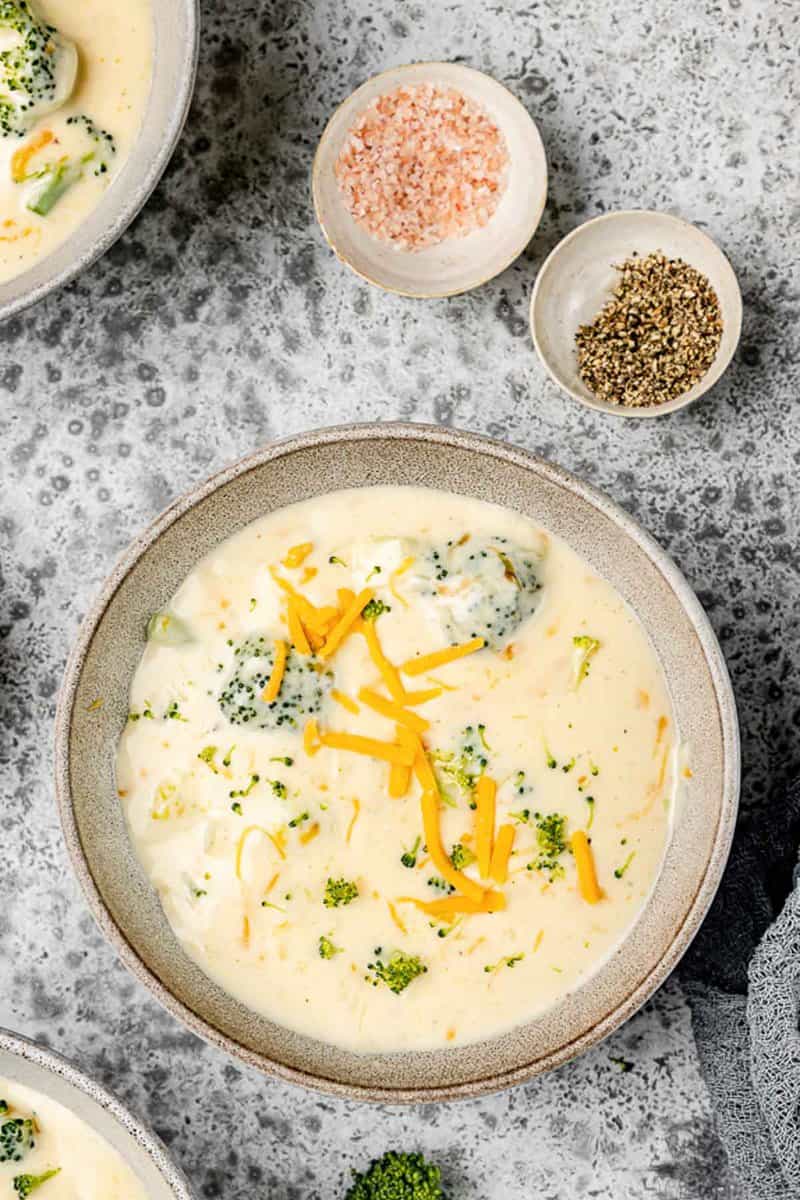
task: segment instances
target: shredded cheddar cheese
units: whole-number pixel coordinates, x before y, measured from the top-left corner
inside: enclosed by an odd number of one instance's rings
[[[422,795],[421,803],[425,843],[432,861],[443,878],[465,896],[477,901],[482,900],[485,889],[453,866],[443,847],[440,834],[438,809],[439,805],[437,792],[425,791]]]
[[[320,826],[318,822],[314,822],[309,828],[300,835],[299,840],[302,845],[307,845],[319,835],[320,831]]]
[[[30,159],[39,151],[54,141],[55,136],[51,130],[45,129],[36,134],[30,141],[15,151],[11,159],[11,173],[14,183],[22,183],[27,177],[27,170]]]
[[[406,692],[403,701],[404,706],[419,706],[439,697],[442,693],[442,687],[437,687],[415,692]]]
[[[389,589],[394,597],[407,609],[409,606],[408,601],[397,589],[396,582],[415,562],[413,555],[405,558],[395,570],[390,573],[389,578]]]
[[[349,844],[351,839],[352,833],[355,825],[359,817],[361,808],[359,799],[353,796],[352,801],[354,812],[346,832],[345,839],[346,843]]]
[[[307,656],[311,653],[311,648],[298,611],[297,602],[290,596],[288,603],[288,621],[290,637],[293,645],[299,654]]]
[[[290,548],[282,562],[285,567],[290,568],[296,568],[302,565],[305,560],[313,550],[313,544],[309,542],[305,542],[296,545]]]
[[[284,851],[269,831],[262,826],[254,824],[246,827],[240,836],[237,845],[235,864],[235,870],[237,878],[241,879],[241,868],[242,858],[246,842],[250,835],[255,832],[261,833],[273,843],[280,854],[281,858],[285,859],[285,855]],[[276,875],[271,883],[274,883]]]
[[[430,723],[425,719],[414,713],[407,712],[403,707],[366,687],[362,687],[358,694],[361,701],[378,713],[418,733],[422,733],[430,729]]]
[[[399,704],[404,704],[406,694],[402,684],[396,667],[387,659],[383,653],[373,621],[361,621],[359,628],[366,641],[369,654],[392,698]]]
[[[332,699],[339,704],[349,712],[354,715],[358,715],[360,711],[358,704],[350,697],[338,689],[333,688],[330,693]]]
[[[475,797],[477,804],[475,824],[476,844],[476,854],[481,878],[489,878],[490,872],[494,835],[496,792],[496,782],[484,774],[479,780],[476,788]]]
[[[336,651],[344,639],[351,631],[354,624],[360,617],[363,608],[373,598],[373,591],[369,588],[365,588],[352,600],[328,635],[326,640],[320,651],[320,657],[327,659]]]
[[[482,649],[486,643],[484,638],[476,637],[463,644],[449,647],[445,649],[411,659],[401,665],[400,670],[407,675],[416,676],[462,658]]]
[[[306,754],[311,757],[317,754],[321,746],[320,735],[315,718],[310,718],[306,723],[303,733],[303,744]]]
[[[409,749],[394,743],[350,733],[335,731],[328,731],[319,735],[322,745],[334,749],[345,750],[380,759],[387,762],[404,766],[411,766],[413,762],[413,752]]]
[[[265,703],[272,703],[277,697],[280,691],[285,671],[288,653],[288,649],[285,641],[279,639],[274,642],[274,664],[267,684],[262,693],[261,700]]]
[[[411,903],[430,917],[448,920],[460,915],[492,913],[504,910],[506,906],[506,899],[502,893],[494,891],[486,891],[480,899],[456,895],[446,897],[431,901],[424,901],[411,897],[399,897],[398,902]]]
[[[584,900],[593,905],[603,898],[603,893],[598,884],[593,853],[586,833],[582,830],[576,830],[571,837],[571,845],[577,869],[579,889]]]
[[[391,901],[387,902],[389,912],[392,920],[396,927],[405,935],[408,933],[407,928],[397,912],[395,905]]]
[[[509,823],[499,826],[496,837],[491,859],[490,872],[491,878],[500,884],[507,882],[508,874],[508,864],[515,837],[515,827]]]
[[[389,781],[389,795],[393,798],[400,798],[406,795],[410,785],[411,775],[411,771],[409,767],[396,764],[392,764],[390,768]]]

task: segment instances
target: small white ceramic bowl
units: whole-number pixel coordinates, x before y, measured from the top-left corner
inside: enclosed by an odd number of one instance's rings
[[[173,1164],[162,1142],[102,1086],[54,1052],[0,1028],[0,1075],[31,1089],[59,1103],[84,1122],[116,1150],[140,1181],[149,1200],[193,1200],[187,1182],[181,1171]]]
[[[312,182],[314,208],[326,239],[341,261],[366,281],[395,293],[417,298],[434,298],[458,294],[485,283],[508,267],[523,251],[536,230],[543,211],[547,192],[547,162],[539,131],[525,108],[504,86],[479,71],[455,63],[435,62],[396,67],[374,77],[357,89],[333,114],[320,140],[313,167]],[[454,88],[481,106],[493,119],[506,139],[510,161],[507,187],[493,217],[484,228],[463,238],[455,238],[415,252],[397,250],[391,243],[374,238],[354,220],[345,207],[333,169],[352,126],[373,99],[402,85],[410,86],[427,83]]]
[[[723,374],[735,351],[741,331],[742,303],[738,282],[728,259],[708,236],[689,223],[668,214],[642,210],[614,212],[582,224],[559,243],[545,261],[536,280],[531,299],[530,316],[531,334],[541,361],[554,381],[571,396],[594,409],[620,416],[638,418],[658,416],[678,410],[705,394]],[[641,257],[660,250],[668,257],[682,259],[708,278],[718,297],[722,311],[723,331],[717,355],[707,373],[687,392],[663,404],[633,409],[601,400],[588,389],[579,375],[575,336],[578,326],[592,322],[615,290],[620,276],[614,268],[635,253]]]

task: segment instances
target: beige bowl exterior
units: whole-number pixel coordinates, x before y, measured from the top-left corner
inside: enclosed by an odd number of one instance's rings
[[[613,212],[584,223],[559,242],[543,264],[533,288],[530,307],[530,330],[539,357],[552,379],[571,396],[591,408],[613,415],[638,419],[662,416],[677,411],[698,399],[713,387],[730,364],[739,340],[742,321],[742,300],[737,280],[729,260],[708,235],[686,221],[669,214],[643,210]],[[703,377],[686,392],[664,403],[645,407],[629,407],[600,400],[587,388],[580,375],[574,337],[580,324],[591,323],[614,292],[620,277],[614,268],[635,253],[641,258],[657,251],[681,259],[709,278],[721,306],[723,331],[716,357]]]
[[[161,1140],[101,1085],[56,1053],[0,1027],[0,1075],[58,1102],[87,1124],[117,1151],[142,1184],[149,1200],[193,1200],[184,1174],[172,1162]]]
[[[510,266],[530,242],[542,216],[547,194],[547,165],[544,147],[537,127],[527,110],[507,88],[486,74],[457,63],[431,62],[395,67],[366,81],[335,110],[324,131],[315,156],[312,173],[312,192],[315,211],[326,240],[341,261],[363,279],[390,292],[419,299],[439,298],[459,294],[483,284]],[[401,86],[412,86],[428,83],[458,90],[486,111],[505,137],[510,159],[507,187],[493,217],[484,228],[462,238],[454,238],[417,252],[400,252],[389,243],[376,240],[351,217],[343,202],[333,170],[350,129],[372,100]]]
[[[22,274],[0,285],[0,322],[25,308],[67,283],[109,249],[138,213],[159,181],[181,134],[193,92],[198,52],[199,15],[198,0],[153,0],[154,42],[153,74],[150,92],[140,131],[128,159],[98,205],[64,242]]]
[[[723,657],[701,605],[670,559],[628,515],[595,489],[526,452],[478,436],[430,426],[390,424],[342,427],[307,433],[268,446],[228,468],[172,504],[134,543],[118,563],[84,622],[68,663],[56,719],[56,784],[64,831],[71,858],[95,918],[128,967],[175,1016],[208,1041],[271,1075],[343,1096],[393,1102],[421,1102],[474,1096],[522,1082],[583,1052],[628,1019],[668,976],[694,936],[716,891],[730,848],[738,803],[739,747],[735,704]],[[377,484],[434,486],[516,509],[565,539],[617,588],[638,614],[662,661],[683,739],[690,745],[693,777],[675,823],[663,868],[646,908],[620,948],[599,973],[542,1016],[502,1036],[473,1045],[427,1052],[358,1055],[284,1029],[253,1013],[211,981],[178,945],[131,845],[113,780],[116,746],[127,717],[129,685],[143,649],[147,617],[166,603],[198,559],[231,533],[276,508],[340,488]]]

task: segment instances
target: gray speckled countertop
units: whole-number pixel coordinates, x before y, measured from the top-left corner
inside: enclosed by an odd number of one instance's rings
[[[198,94],[183,141],[154,199],[120,243],[72,286],[0,328],[0,707],[0,1023],[55,1046],[95,1073],[156,1126],[192,1179],[198,1198],[338,1200],[347,1170],[392,1144],[426,1149],[440,1157],[456,1200],[503,1200],[507,1197],[704,1200],[738,1197],[717,1138],[694,1047],[689,1008],[676,979],[608,1043],[551,1076],[504,1095],[450,1107],[371,1108],[315,1097],[244,1070],[182,1030],[119,965],[94,928],[66,862],[54,807],[49,750],[55,699],[67,648],[98,584],[129,539],[176,493],[271,437],[344,420],[409,418],[477,429],[530,447],[600,485],[638,517],[670,551],[698,591],[722,640],[742,709],[745,803],[761,798],[797,758],[800,711],[798,476],[800,466],[797,225],[800,187],[795,110],[800,12],[793,0],[666,0],[658,5],[577,0],[477,3],[342,0],[206,0]],[[309,170],[315,143],[333,106],[364,78],[389,64],[434,57],[460,58],[508,83],[539,121],[552,169],[545,217],[528,252],[500,278],[466,297],[426,304],[382,295],[346,272],[326,249],[310,210]],[[609,209],[639,206],[676,212],[708,230],[729,254],[742,284],[746,321],[737,360],[714,393],[683,414],[632,424],[591,413],[560,395],[538,364],[527,332],[527,302],[536,270],[555,241],[581,221]],[[632,1060],[635,1069],[622,1074],[611,1056]]]

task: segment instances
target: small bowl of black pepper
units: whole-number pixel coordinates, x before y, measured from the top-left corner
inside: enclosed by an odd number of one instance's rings
[[[558,244],[542,266],[533,289],[530,312],[531,334],[541,361],[554,381],[572,397],[597,410],[634,418],[658,416],[681,409],[706,393],[719,379],[731,361],[741,333],[742,298],[732,265],[710,237],[694,226],[669,214],[637,210],[607,214],[581,225]]]

